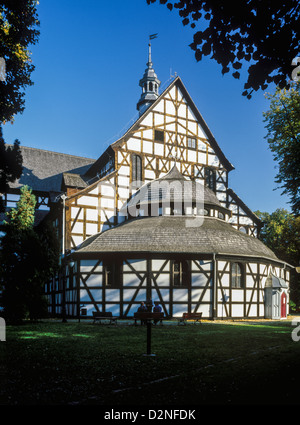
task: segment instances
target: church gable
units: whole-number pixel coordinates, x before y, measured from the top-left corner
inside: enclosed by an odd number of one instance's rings
[[[72,237],[71,246],[75,246],[91,234],[92,224],[95,231],[102,231],[107,223],[111,226],[119,223],[122,218],[118,216],[118,212],[140,185],[161,177],[168,173],[176,162],[178,170],[186,177],[208,185],[215,193],[222,206],[232,210],[231,224],[240,229],[241,224],[246,224],[247,233],[257,236],[256,228],[257,226],[248,210],[244,213],[244,205],[235,206],[228,194],[228,173],[233,167],[224,155],[205,122],[178,76],[169,86],[140,116],[133,126],[100,157],[88,171],[89,176],[95,175],[96,180],[102,177],[100,187],[113,170],[113,181],[109,181],[114,187],[114,194],[110,194],[99,192],[95,197],[93,185],[83,190],[72,198],[71,228],[69,232]],[[89,223],[86,217],[78,217],[76,203],[81,204],[83,198],[87,218],[89,208],[101,212],[101,216]],[[85,202],[87,196],[90,202]],[[82,220],[80,226],[76,223]],[[90,229],[85,229],[88,223]],[[113,165],[108,168],[108,163]]]
[[[119,209],[133,192],[132,184],[137,180],[147,183],[152,180],[161,177],[170,171],[176,161],[179,171],[186,177],[204,183],[207,179],[207,173],[213,173],[215,182],[213,188],[220,200],[225,205],[226,200],[227,174],[233,167],[222,152],[201,115],[195,106],[179,77],[177,77],[152,105],[147,109],[121,139],[111,145],[115,152],[115,168],[118,173],[119,201],[117,206]]]
[[[168,172],[175,158],[180,165],[181,172],[189,178],[204,178],[201,167],[205,166],[225,169],[229,172],[233,167],[224,156],[199,112],[195,106],[178,76],[174,81],[157,100],[137,121],[121,140],[112,145],[115,149],[144,155],[145,169],[153,172],[144,174],[145,180],[156,178],[162,173]],[[149,165],[150,156],[158,158],[157,164]],[[121,155],[117,155],[122,165],[124,164]]]
[[[253,213],[239,200],[236,206],[236,200],[229,196],[228,181],[228,172],[234,168],[224,155],[200,113],[196,107],[178,76],[161,95],[144,111],[130,129],[125,133],[123,137],[111,145],[104,153],[90,168],[86,174],[91,180],[99,183],[96,191],[94,184],[73,195],[69,201],[67,240],[68,247],[74,248],[88,237],[95,233],[120,223],[123,219],[118,213],[134,192],[143,184],[162,177],[169,172],[176,162],[178,170],[186,177],[206,185],[215,192],[221,206],[232,209],[232,216],[230,222],[235,227],[256,237],[259,224],[253,218]],[[107,181],[110,186],[109,190],[103,182]]]

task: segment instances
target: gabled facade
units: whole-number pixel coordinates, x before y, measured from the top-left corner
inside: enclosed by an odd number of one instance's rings
[[[90,180],[95,179],[93,184],[70,196],[67,202],[69,210],[67,237],[67,249],[73,249],[88,237],[106,228],[111,227],[119,223],[117,212],[137,188],[132,184],[136,181],[148,182],[163,176],[170,171],[176,161],[177,167],[183,176],[211,187],[222,205],[232,211],[230,221],[232,225],[250,235],[257,236],[261,225],[260,221],[232,191],[228,191],[228,174],[234,168],[223,153],[201,115],[195,106],[180,78],[178,76],[164,92],[139,118],[123,137],[111,145],[95,163],[90,168],[84,176]]]
[[[56,163],[45,168],[52,176],[32,178],[35,172],[26,171],[30,162],[30,155],[24,163],[24,175],[11,191],[17,192],[19,183],[29,184],[42,199],[47,199],[48,216],[62,239],[63,276],[58,276],[46,285],[50,314],[61,314],[63,308],[69,316],[80,317],[82,305],[89,316],[95,311],[111,311],[119,317],[131,317],[141,301],[160,301],[166,316],[174,317],[186,311],[202,312],[205,318],[265,317],[266,306],[265,283],[271,272],[288,284],[280,289],[288,302],[289,266],[281,261],[257,239],[262,223],[229,186],[229,173],[234,168],[221,149],[179,77],[175,78],[162,94],[158,95],[159,81],[154,71],[150,47],[147,68],[141,81],[142,95],[137,105],[140,115],[136,122],[96,160],[74,157],[57,154]],[[202,225],[189,228],[185,226],[186,212],[177,218],[173,200],[168,210],[162,207],[162,197],[158,201],[159,214],[154,217],[142,215],[130,216],[123,213],[124,206],[141,195],[142,188],[152,188],[144,201],[145,206],[152,200],[153,184],[165,181],[192,182],[195,187],[204,189],[203,208],[198,209],[192,204],[192,221],[202,217]],[[62,205],[60,196],[63,192],[67,196]],[[44,170],[43,161],[39,161],[39,167]]]

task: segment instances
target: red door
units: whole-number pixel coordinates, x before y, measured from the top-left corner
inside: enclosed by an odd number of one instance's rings
[[[286,303],[287,297],[285,293],[283,292],[281,296],[281,318],[286,317]]]

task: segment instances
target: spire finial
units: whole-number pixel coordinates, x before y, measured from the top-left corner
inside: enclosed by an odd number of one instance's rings
[[[148,68],[152,68],[151,52],[151,43],[149,38],[149,42],[148,47],[149,48],[148,53],[148,62],[147,64]]]
[[[154,34],[153,34],[149,36],[149,40],[148,47],[149,48],[148,53],[148,61],[147,66],[150,68],[152,68],[151,50],[151,40],[157,38],[158,34],[158,33]]]
[[[158,79],[153,68],[151,53],[151,40],[157,38],[157,33],[149,36],[148,49],[148,58],[147,67],[144,73],[143,77],[139,82],[139,84],[142,88],[142,94],[140,99],[137,105],[137,110],[138,108],[140,115],[159,97],[158,90],[161,82]]]

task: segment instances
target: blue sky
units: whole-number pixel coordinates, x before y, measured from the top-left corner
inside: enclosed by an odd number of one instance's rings
[[[99,157],[106,147],[120,137],[137,117],[136,105],[142,92],[138,84],[146,67],[149,35],[157,32],[159,37],[152,41],[152,59],[156,73],[165,89],[170,81],[170,76],[177,72],[226,156],[236,169],[229,173],[229,185],[251,209],[272,212],[277,208],[290,209],[287,196],[281,196],[281,190],[275,190],[276,164],[268,147],[262,113],[268,109],[269,103],[262,92],[256,92],[250,101],[241,95],[246,75],[245,70],[240,80],[234,79],[229,73],[222,76],[220,65],[206,57],[202,62],[196,62],[193,51],[189,48],[194,30],[183,26],[177,10],[170,11],[158,2],[148,6],[145,0],[117,0],[113,1],[95,0],[41,0],[38,9],[41,35],[38,44],[32,47],[32,59],[36,68],[32,76],[35,85],[26,89],[26,107],[23,114],[16,116],[14,124],[6,124],[3,129],[6,144],[19,139],[22,145],[93,158]],[[273,92],[275,86],[269,86],[268,91]]]

